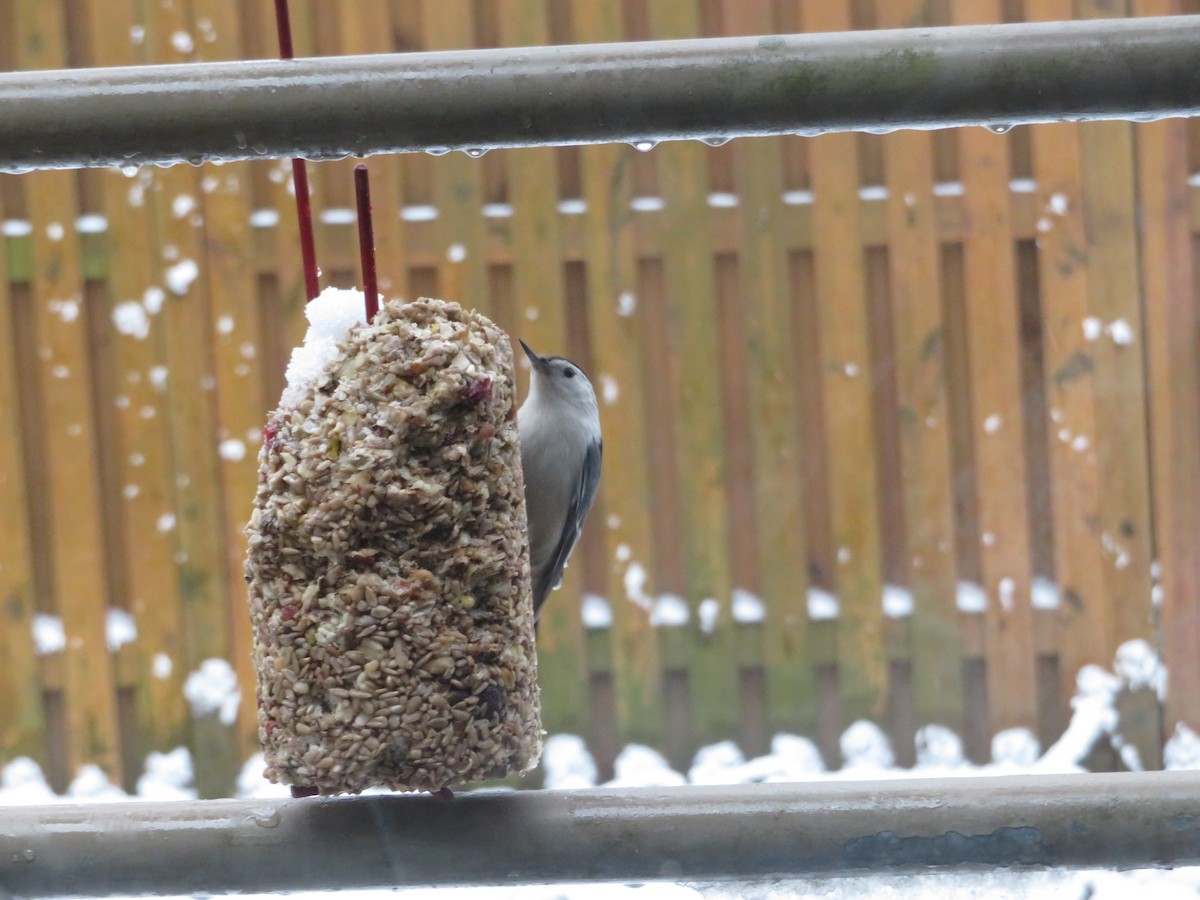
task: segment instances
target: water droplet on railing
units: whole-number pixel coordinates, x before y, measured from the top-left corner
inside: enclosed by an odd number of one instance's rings
[[[644,140],[642,141],[636,141],[632,143],[632,146],[640,152],[648,152],[656,147],[658,142],[649,140]]]
[[[985,126],[991,132],[1002,135],[1008,133],[1013,128],[1013,124],[1003,123],[991,123]]]
[[[712,147],[719,147],[724,145],[730,141],[730,138],[726,136],[713,136],[702,138],[702,142]]]
[[[479,158],[483,156],[488,152],[487,149],[481,148],[469,148],[464,151],[470,158]]]
[[[450,152],[450,148],[446,147],[430,147],[425,150],[426,153],[432,156],[444,156]]]

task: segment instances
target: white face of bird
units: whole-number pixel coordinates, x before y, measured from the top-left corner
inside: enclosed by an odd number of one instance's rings
[[[531,391],[544,392],[550,397],[561,400],[573,406],[596,406],[596,401],[593,388],[587,377],[577,365],[561,357],[540,357],[527,345],[521,340],[521,345],[532,366]]]

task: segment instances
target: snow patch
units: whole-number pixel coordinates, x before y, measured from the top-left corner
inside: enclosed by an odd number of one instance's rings
[[[715,630],[720,611],[720,604],[715,598],[706,598],[700,602],[697,611],[698,618],[701,631],[707,634],[712,634]]]
[[[671,768],[661,753],[646,745],[630,744],[623,749],[614,762],[614,779],[606,784],[607,788],[653,786],[671,786],[687,784],[684,776]]]
[[[657,626],[682,626],[687,624],[690,618],[690,611],[685,600],[677,595],[671,594],[662,594],[654,602],[650,617],[650,624]]]
[[[102,769],[95,764],[87,764],[80,767],[75,778],[68,788],[67,795],[75,800],[96,803],[119,802],[129,800],[128,796],[118,787],[112,784]]]
[[[1127,345],[1133,342],[1134,336],[1133,329],[1125,319],[1117,319],[1108,325],[1107,330],[1109,335],[1115,344],[1120,345]]]
[[[765,618],[765,608],[762,600],[750,592],[743,589],[734,589],[732,593],[732,617],[735,622],[745,624],[761,623]]]
[[[198,669],[189,674],[184,687],[184,693],[196,718],[217,715],[222,725],[231,726],[235,721],[241,697],[235,672],[225,659],[211,658],[204,661]]]
[[[841,772],[851,774],[856,778],[867,777],[866,772],[874,772],[891,768],[894,764],[894,755],[887,737],[879,726],[867,720],[859,720],[846,729],[841,738],[839,744],[845,763]]]
[[[613,615],[611,607],[606,598],[593,594],[585,594],[582,599],[581,614],[584,626],[589,629],[606,629],[611,627],[613,622]]]
[[[87,213],[81,215],[76,218],[75,227],[77,232],[83,234],[95,234],[107,232],[108,227],[108,222],[105,215],[97,213]]]
[[[158,519],[156,523],[156,528],[159,533],[168,533],[176,528],[176,517],[174,513],[168,512],[162,514]]]
[[[64,300],[51,300],[47,305],[50,312],[58,316],[61,321],[68,324],[77,320],[80,312],[80,303],[76,298]]]
[[[595,787],[598,777],[597,766],[583,739],[576,735],[563,733],[551,736],[545,741],[541,763],[544,773],[544,788],[551,790],[566,790]]]
[[[1176,725],[1174,733],[1166,743],[1164,749],[1164,767],[1169,770],[1200,769],[1200,736],[1185,724],[1181,722]]]
[[[619,397],[619,387],[614,377],[606,373],[602,373],[600,376],[602,398],[607,405],[614,405]]]
[[[809,587],[807,594],[807,606],[809,618],[815,621],[837,619],[839,612],[839,599],[826,590],[815,587]]]
[[[186,294],[200,272],[194,260],[184,259],[169,268],[166,273],[166,279],[168,287],[174,294],[181,296]]]
[[[238,439],[230,438],[220,442],[218,449],[219,454],[223,460],[234,462],[241,461],[246,456],[246,446],[244,442]]]
[[[173,670],[173,662],[167,654],[159,652],[152,658],[152,673],[155,678],[162,680],[169,678]]]
[[[106,642],[110,652],[116,652],[123,646],[136,640],[138,633],[135,619],[128,611],[120,608],[110,607],[106,614]]]
[[[344,341],[353,325],[364,322],[363,294],[356,290],[345,290],[331,287],[325,289],[318,297],[305,305],[305,314],[310,323],[302,345],[293,350],[285,375],[287,384],[280,399],[280,408],[294,408],[302,401],[310,385],[318,379],[328,364],[338,356],[338,344]]]
[[[467,256],[467,252],[465,246],[460,243],[455,243],[450,246],[447,251],[447,259],[452,263],[459,263],[465,260]]]
[[[145,309],[141,304],[135,301],[124,301],[114,306],[111,314],[113,323],[120,333],[140,340],[145,339],[149,333],[149,318]]]
[[[172,202],[172,210],[173,216],[177,219],[181,219],[185,217],[195,209],[196,205],[196,201],[192,196],[185,194],[180,194],[175,197]]]
[[[157,314],[161,311],[165,298],[165,291],[160,287],[156,286],[152,286],[147,288],[143,295],[142,303],[147,313],[151,315]]]
[[[961,739],[951,728],[937,724],[930,724],[918,730],[914,739],[917,759],[916,767],[926,769],[958,769],[966,765]]]
[[[193,786],[194,772],[191,754],[187,748],[181,746],[167,753],[152,752],[147,756],[143,774],[137,782],[138,797],[145,800],[164,801],[196,800],[198,795]]]
[[[1058,588],[1053,582],[1042,576],[1037,576],[1032,580],[1031,593],[1032,605],[1034,609],[1049,610],[1058,608],[1060,604],[1060,596]]]
[[[626,291],[619,294],[617,302],[617,312],[619,316],[626,317],[632,316],[636,309],[637,301],[636,295],[631,292]]]
[[[883,607],[885,615],[891,618],[904,618],[912,615],[914,606],[912,594],[908,589],[897,585],[885,584],[883,592]]]
[[[1149,689],[1154,691],[1160,702],[1166,700],[1168,680],[1168,673],[1155,651],[1144,639],[1134,639],[1121,644],[1116,652],[1114,664],[1114,671],[1126,684],[1129,690],[1135,691]]]
[[[191,53],[194,48],[194,41],[191,35],[187,32],[182,30],[178,30],[171,35],[171,44],[179,53]]]
[[[411,205],[402,207],[400,215],[403,221],[412,222],[420,222],[433,221],[438,218],[439,212],[435,206],[429,205]]]
[[[63,651],[66,647],[66,637],[64,623],[60,616],[43,613],[36,613],[32,620],[32,628],[35,651],[38,655],[47,655]]]
[[[269,208],[261,208],[253,211],[249,217],[249,223],[252,228],[260,229],[275,227],[279,224],[279,214],[277,210]]]
[[[980,585],[974,582],[960,581],[957,586],[956,595],[956,604],[960,612],[973,613],[983,613],[987,608],[988,602],[986,593]]]

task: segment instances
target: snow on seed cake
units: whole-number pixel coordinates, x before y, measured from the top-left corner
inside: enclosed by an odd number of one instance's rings
[[[361,295],[329,291],[310,304],[310,336],[289,367],[289,386],[265,429],[246,566],[253,628],[260,733],[269,779],[330,793],[380,786],[397,790],[431,790],[527,770],[541,755],[541,731],[522,476],[517,435],[512,351],[505,333],[483,316],[432,298],[384,305],[371,325],[356,324],[343,339],[329,323],[348,308],[362,310]]]

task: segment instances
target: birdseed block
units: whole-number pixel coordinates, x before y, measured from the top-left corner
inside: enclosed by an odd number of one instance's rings
[[[518,444],[512,350],[505,332],[480,314],[438,299],[386,303],[370,325],[356,324],[340,336],[317,333],[333,302],[354,303],[345,292],[329,292],[313,302],[305,353],[324,341],[324,350],[304,360],[299,350],[289,370],[289,387],[265,426],[246,565],[258,682],[258,720],[268,779],[328,794],[375,788],[430,791],[527,770],[538,762],[542,742],[523,483]]]

